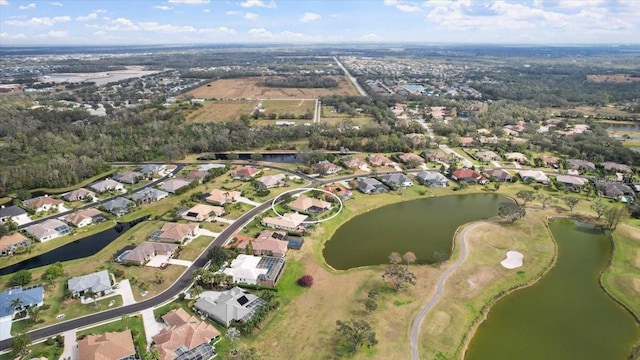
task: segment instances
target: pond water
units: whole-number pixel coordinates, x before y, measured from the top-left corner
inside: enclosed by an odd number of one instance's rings
[[[97,253],[121,235],[121,234],[142,221],[148,219],[148,216],[128,223],[119,223],[115,226],[109,229],[77,240],[42,254],[24,260],[15,264],[0,269],[0,275],[7,275],[18,271],[31,269],[49,265],[58,262],[68,261],[91,256]]]
[[[404,253],[408,251],[414,252],[419,263],[431,263],[449,258],[452,246],[453,236],[457,228],[464,223],[497,216],[500,203],[514,201],[501,195],[485,193],[479,194],[455,195],[414,200],[385,206],[355,217],[341,226],[325,245],[323,252],[326,263],[336,269],[343,270],[355,267],[388,263],[388,257],[391,252]]]
[[[470,344],[464,360],[549,359],[578,360],[627,359],[635,342],[640,339],[640,329],[633,316],[607,295],[599,286],[598,280],[601,272],[605,269],[611,249],[611,242],[591,225],[567,219],[557,219],[551,222],[550,227],[558,246],[558,257],[556,265],[539,281],[532,286],[515,292],[499,300],[489,312],[487,320],[481,324]]]
[[[263,156],[262,161],[268,162],[281,163],[298,163],[302,161],[297,153],[265,153],[261,155]],[[252,160],[252,153],[236,153],[239,160],[248,161]],[[228,160],[228,154],[224,153],[216,153],[214,157],[218,160]]]

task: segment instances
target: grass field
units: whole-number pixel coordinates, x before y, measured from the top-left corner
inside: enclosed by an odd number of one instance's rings
[[[236,99],[308,99],[330,95],[358,95],[357,91],[353,87],[345,77],[334,77],[339,83],[338,88],[327,89],[319,88],[284,88],[266,87],[261,84],[263,78],[257,77],[252,78],[248,78],[226,79],[216,80],[197,88],[187,93],[197,98]]]
[[[626,224],[621,224],[613,234],[614,250],[611,266],[606,270],[602,277],[602,281],[613,297],[624,304],[635,313],[636,317],[640,317],[640,283],[640,229],[636,227]]]
[[[186,116],[187,123],[221,122],[238,120],[243,115],[250,115],[256,106],[258,101],[206,101],[202,107],[191,113]]]
[[[309,112],[313,113],[315,108],[315,100],[266,100],[262,102],[262,103],[265,114],[274,113],[279,115],[284,114],[290,114],[295,117],[303,115]],[[279,116],[278,119],[287,119],[289,118]]]

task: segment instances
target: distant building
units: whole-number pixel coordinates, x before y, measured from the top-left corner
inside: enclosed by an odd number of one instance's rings
[[[17,252],[26,251],[31,244],[31,240],[21,234],[16,232],[10,235],[7,235],[0,237],[0,256],[7,256],[12,255]]]

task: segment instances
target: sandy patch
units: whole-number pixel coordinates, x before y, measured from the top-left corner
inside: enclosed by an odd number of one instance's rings
[[[523,254],[517,251],[508,251],[506,254],[507,257],[500,263],[503,267],[509,269],[513,269],[521,267],[523,264]]]
[[[490,283],[497,278],[497,272],[493,268],[486,266],[480,266],[468,277],[466,281],[468,286],[464,286],[461,282],[461,288],[460,297],[464,298],[468,298],[473,296],[480,290],[486,287]]]
[[[451,321],[451,316],[447,313],[443,311],[439,311],[434,313],[427,325],[423,329],[430,335],[437,335],[441,334],[446,327],[448,327]]]
[[[634,278],[633,281],[633,285],[636,292],[640,293],[640,278]]]

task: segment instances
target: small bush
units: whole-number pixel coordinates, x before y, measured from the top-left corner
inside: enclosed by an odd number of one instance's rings
[[[120,269],[117,269],[113,271],[114,275],[119,278],[120,277],[124,276],[125,273],[124,270]]]
[[[45,343],[47,346],[51,346],[54,345],[55,341],[54,338],[50,337],[45,341]]]
[[[304,275],[298,279],[297,282],[299,286],[306,287],[311,287],[313,284],[313,277],[310,275]]]

